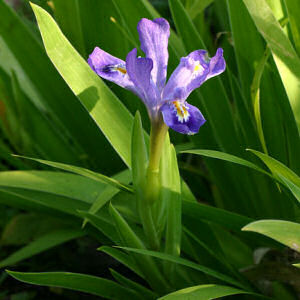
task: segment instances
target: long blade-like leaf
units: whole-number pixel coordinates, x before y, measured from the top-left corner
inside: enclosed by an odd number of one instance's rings
[[[150,256],[182,265],[186,266],[199,271],[216,278],[233,285],[243,288],[245,288],[244,285],[233,278],[206,267],[185,259],[171,255],[159,252],[142,249],[137,249],[125,247],[119,247],[122,248],[122,249],[136,253],[142,254],[146,256]]]
[[[6,266],[15,264],[18,262],[33,256],[44,251],[61,244],[68,241],[79,237],[85,234],[83,231],[62,229],[64,230],[57,230],[53,232],[48,233],[32,242],[8,256],[8,257],[0,262],[0,268],[6,267]]]
[[[130,131],[133,118],[125,107],[91,69],[81,56],[75,50],[65,37],[51,16],[44,10],[35,4],[31,4],[36,16],[46,50],[48,55],[57,69],[74,93],[78,97],[100,128],[106,137],[123,160],[129,166],[131,165],[130,150],[131,133]]]
[[[248,292],[227,286],[224,286],[211,284],[209,285],[200,285],[187,288],[180,290],[177,291],[162,297],[157,300],[177,300],[175,299],[182,300],[198,299],[205,300],[209,300],[221,297],[238,294],[244,294]]]
[[[122,299],[130,300],[134,299],[138,300],[139,298],[137,294],[132,290],[124,287],[110,280],[105,279],[98,277],[83,274],[73,273],[60,272],[38,273],[23,273],[19,272],[7,271],[9,275],[20,281],[32,284],[39,285],[52,286],[65,288],[73,290],[85,292],[91,294],[109,299],[117,299],[119,295],[122,295]]]
[[[273,239],[299,252],[300,252],[300,224],[292,222],[280,220],[259,220],[261,221],[256,221],[249,224],[241,230],[247,231],[251,231],[255,232],[260,233]]]
[[[300,121],[300,90],[299,86],[300,76],[300,60],[296,52],[291,43],[273,14],[271,9],[266,0],[243,0],[256,26],[270,47],[272,51],[276,64],[285,87],[299,127]]]
[[[133,192],[133,189],[126,185],[119,182],[115,179],[106,176],[92,171],[84,168],[70,165],[56,162],[48,161],[40,159],[26,157],[18,156],[23,158],[28,159],[56,168],[74,173],[94,180],[97,181],[111,185],[121,190],[123,190],[127,192]]]

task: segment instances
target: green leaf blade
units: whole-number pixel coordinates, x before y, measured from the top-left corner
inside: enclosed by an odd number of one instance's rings
[[[177,291],[162,297],[157,300],[171,300],[175,299],[182,300],[189,300],[194,299],[209,300],[221,297],[223,297],[231,295],[241,294],[245,294],[248,292],[227,286],[224,286],[211,284],[209,285],[200,285],[187,288],[180,290]]]
[[[292,222],[280,220],[259,220],[261,221],[256,221],[249,224],[245,226],[242,230],[247,231],[252,231],[260,233],[273,239],[299,252],[300,252],[300,224]]]
[[[121,190],[132,193],[134,191],[130,187],[120,183],[115,179],[106,176],[81,167],[74,166],[57,162],[55,162],[39,159],[20,156],[17,156],[23,158],[28,159],[56,168],[61,169],[65,171],[71,172],[94,180],[99,182],[108,184]]]
[[[243,284],[235,279],[228,276],[220,273],[214,270],[185,259],[164,253],[153,251],[142,249],[137,249],[125,247],[119,247],[122,249],[147,256],[154,257],[167,261],[186,266],[199,271],[216,278],[233,285],[237,286],[241,288],[245,288]]]
[[[82,236],[86,234],[82,231],[74,230],[61,229],[48,233],[25,246],[10,255],[5,259],[0,262],[0,268],[15,264],[23,260],[31,257],[42,252],[54,247],[63,243]]]
[[[130,147],[131,135],[130,130],[133,118],[125,107],[91,69],[88,65],[67,40],[55,22],[49,14],[37,5],[31,4],[37,19],[46,50],[48,55],[61,75],[70,87],[73,92],[77,96],[101,129],[103,133],[120,156],[127,165],[131,166],[130,151]],[[114,122],[110,121],[114,118]]]
[[[41,285],[50,286],[60,287],[77,291],[81,291],[98,296],[104,297],[108,299],[117,299],[120,294],[123,298],[129,300],[134,299],[138,300],[139,298],[137,294],[132,290],[124,287],[112,281],[98,277],[83,274],[73,273],[56,272],[42,273],[23,273],[19,272],[7,271],[9,275],[20,281],[37,285]]]

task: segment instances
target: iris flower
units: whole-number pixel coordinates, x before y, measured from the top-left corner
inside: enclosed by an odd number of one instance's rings
[[[147,108],[151,120],[154,121],[159,119],[162,113],[163,120],[167,126],[178,132],[185,134],[194,134],[198,132],[200,127],[205,123],[205,119],[197,107],[188,104],[186,100],[192,91],[201,86],[206,80],[223,72],[226,66],[223,56],[223,51],[220,47],[213,58],[209,58],[207,51],[203,50],[198,50],[191,52],[187,57],[182,57],[178,66],[170,77],[166,84],[168,57],[168,42],[170,31],[169,23],[165,19],[159,18],[152,21],[144,18],[139,21],[137,28],[141,45],[141,50],[145,53],[145,57],[137,57],[137,48],[130,51],[126,58],[126,62],[109,54],[101,49],[96,47],[89,57],[88,62],[90,66],[99,76],[135,93],[143,101]]]

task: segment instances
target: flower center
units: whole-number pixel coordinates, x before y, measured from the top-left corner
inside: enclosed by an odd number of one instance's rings
[[[190,115],[188,111],[188,107],[186,106],[184,102],[177,100],[173,101],[172,100],[172,104],[174,105],[174,110],[176,113],[177,118],[180,123],[187,122],[190,116]]]

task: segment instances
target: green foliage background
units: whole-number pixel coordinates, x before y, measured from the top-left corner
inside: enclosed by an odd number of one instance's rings
[[[207,299],[236,294],[238,299],[253,299],[258,294],[280,299],[298,299],[300,291],[299,269],[292,265],[299,263],[300,228],[299,221],[300,183],[300,20],[300,5],[297,0],[214,0],[124,1],[74,0],[32,1],[41,7],[33,6],[40,33],[28,2],[24,1],[14,10],[0,0],[0,197],[4,218],[1,242],[3,246],[14,245],[21,248],[6,255],[0,263],[0,267],[22,266],[23,261],[62,243],[88,236],[102,245],[100,249],[136,273],[139,279],[135,282],[113,269],[110,280],[86,275],[55,273],[36,274],[11,272],[12,276],[26,282],[43,285],[66,287],[111,299],[190,299]],[[196,49],[207,49],[213,56],[217,47],[223,47],[227,66],[224,74],[207,82],[190,96],[190,102],[200,108],[207,120],[197,136],[187,137],[170,131],[170,139],[176,150],[166,142],[163,159],[162,170],[170,170],[162,180],[167,190],[177,191],[170,197],[180,202],[166,201],[166,233],[165,247],[159,252],[150,252],[140,225],[133,190],[140,177],[135,172],[146,158],[132,153],[132,149],[139,149],[148,142],[149,123],[146,111],[139,99],[131,93],[98,78],[86,64],[86,59],[96,45],[123,60],[133,47],[139,47],[136,25],[142,17],[152,19],[161,16],[167,18],[172,27],[169,45],[169,76],[181,58]],[[167,247],[170,239],[177,244],[181,252]],[[37,158],[32,160],[16,158],[11,153]],[[138,118],[132,116],[139,110],[145,132]],[[261,248],[269,249],[264,256],[258,254]],[[171,177],[178,172],[175,150],[181,177]],[[110,248],[113,244],[131,249]],[[192,286],[189,290],[171,293]],[[286,246],[293,250],[287,255]]]

